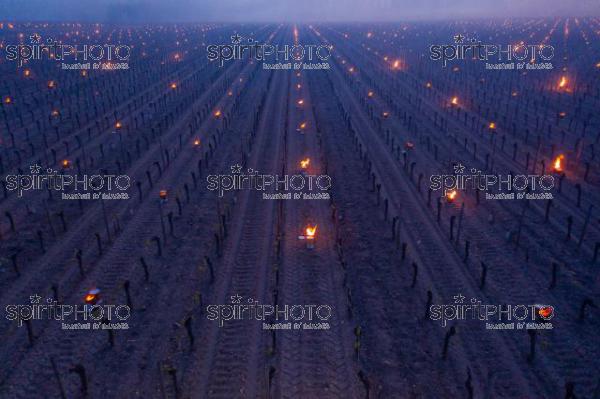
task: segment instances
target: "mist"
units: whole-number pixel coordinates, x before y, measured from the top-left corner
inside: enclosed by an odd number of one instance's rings
[[[222,22],[260,22],[267,21],[300,22],[313,21],[317,22],[427,20],[474,18],[600,16],[600,1],[594,0],[444,0],[239,0],[202,1],[198,0],[29,0],[0,0],[0,19],[6,20],[39,21],[79,21],[125,23],[224,21]]]

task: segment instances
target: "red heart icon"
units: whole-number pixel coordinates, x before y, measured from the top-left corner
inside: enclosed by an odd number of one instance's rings
[[[550,320],[553,316],[554,312],[554,308],[551,306],[543,306],[538,309],[538,313],[541,318],[545,320]]]

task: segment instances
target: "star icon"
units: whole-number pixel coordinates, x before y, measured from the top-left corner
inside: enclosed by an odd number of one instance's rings
[[[457,303],[463,303],[463,302],[465,298],[462,294],[458,294],[459,295],[455,295],[453,298],[456,304]]]
[[[235,164],[237,165],[231,166],[231,170],[233,174],[237,174],[241,173],[241,168],[242,168],[239,164]]]
[[[36,304],[40,302],[41,298],[39,295],[35,294],[35,295],[30,296],[30,301],[32,304]]]
[[[34,33],[34,34],[30,36],[30,40],[32,44],[39,44],[41,40],[41,36],[37,33]]]
[[[237,295],[231,296],[230,295],[231,301],[231,303],[235,304],[239,304],[242,298],[242,297],[236,294]]]
[[[465,166],[459,163],[455,165],[454,164],[454,169],[455,173],[463,173],[465,169]]]
[[[231,36],[231,40],[233,44],[237,44],[241,43],[241,41],[242,37],[238,34],[236,32],[236,34]]]
[[[455,43],[459,44],[463,42],[465,38],[464,36],[459,33],[460,34],[455,35],[454,38]]]
[[[38,174],[40,171],[41,167],[39,165],[35,164],[35,165],[30,166],[31,173],[34,174]]]

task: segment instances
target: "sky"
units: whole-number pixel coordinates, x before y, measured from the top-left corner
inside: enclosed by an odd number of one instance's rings
[[[139,23],[150,22],[188,22],[207,21],[240,22],[284,21],[295,22],[318,21],[377,21],[430,20],[466,18],[479,18],[577,16],[600,16],[600,0],[378,0],[0,0],[0,20],[43,20],[66,21],[121,22]]]

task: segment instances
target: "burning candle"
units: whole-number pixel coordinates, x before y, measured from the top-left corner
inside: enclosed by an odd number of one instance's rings
[[[70,164],[70,161],[66,159],[65,159],[63,160],[62,160],[61,164],[64,169],[65,169],[69,168]]]
[[[451,101],[451,105],[456,106],[458,105],[458,98],[459,97],[456,96],[452,97]]]
[[[29,77],[31,75],[31,71],[29,69],[25,69],[24,71],[24,75],[25,77]]]
[[[168,192],[166,191],[168,190],[160,190],[159,193],[159,198],[164,201],[165,200],[167,199]]]
[[[456,199],[458,194],[457,191],[458,190],[452,189],[454,190],[447,191],[446,194],[446,198],[447,202],[452,203]]]
[[[193,145],[196,147],[200,146],[201,142],[199,138],[195,138],[193,142]]]
[[[172,89],[176,89],[177,88],[177,84],[174,82],[170,84],[170,88]]]
[[[312,226],[308,225],[305,230],[305,236],[307,240],[314,240],[316,236],[317,225]]]
[[[307,124],[305,123],[307,122],[303,122],[299,125],[299,129],[301,130],[305,129]]]
[[[120,129],[122,126],[121,122],[119,121],[118,120],[115,124],[115,128],[118,129]]]
[[[490,130],[492,130],[496,129],[496,125],[495,122],[490,122],[488,126]]]
[[[221,116],[221,112],[220,110],[216,110],[214,113],[214,115],[217,119],[218,118]]]
[[[10,104],[12,101],[11,97],[9,96],[5,96],[3,102],[6,104]]]
[[[565,88],[568,83],[568,81],[566,77],[564,76],[562,76],[558,84],[558,87],[561,88]]]
[[[95,288],[88,291],[84,298],[84,302],[87,304],[93,304],[91,305],[98,303],[98,302],[100,298],[100,290],[96,288]]]
[[[51,80],[49,81],[48,81],[47,85],[49,89],[51,89],[55,88],[55,85],[56,87],[55,81]]]
[[[306,158],[300,161],[300,165],[302,169],[306,169],[309,165],[310,163],[310,158]]]
[[[559,173],[565,172],[564,171],[564,162],[565,156],[562,154],[560,154],[554,159],[553,164],[553,168],[554,172]]]

